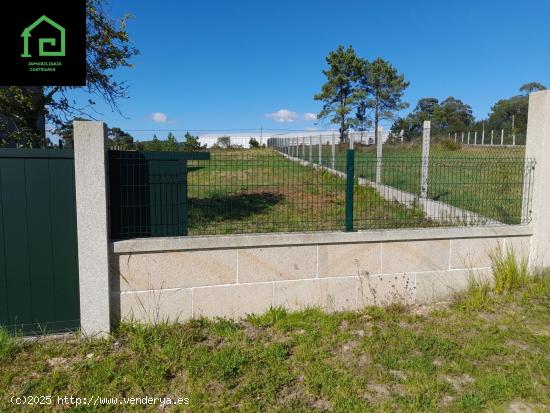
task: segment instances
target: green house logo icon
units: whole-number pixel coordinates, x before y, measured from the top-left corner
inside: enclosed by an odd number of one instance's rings
[[[24,50],[20,57],[27,58],[33,57],[29,53],[29,38],[32,36],[31,32],[39,25],[44,22],[58,30],[60,35],[59,51],[50,51],[44,50],[44,44],[55,47],[57,44],[57,38],[38,38],[39,52],[39,56],[65,56],[65,30],[63,27],[44,15],[43,15],[30,25],[24,29],[21,35],[23,38],[24,46]]]

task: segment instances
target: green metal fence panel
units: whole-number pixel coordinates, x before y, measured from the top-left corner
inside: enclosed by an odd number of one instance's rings
[[[25,332],[60,331],[77,328],[79,324],[79,305],[74,172],[73,151],[0,149],[0,255],[2,259],[0,266],[0,300],[0,324],[8,328]]]
[[[184,236],[188,234],[187,170],[187,160],[209,159],[210,154],[203,152],[188,153],[182,152],[151,152],[110,150],[109,155],[109,202],[111,239],[123,239],[141,237],[176,236]]]
[[[54,279],[55,287],[53,300],[57,303],[61,302],[64,304],[56,306],[56,317],[60,320],[69,320],[67,328],[71,326],[78,326],[80,317],[78,269],[78,256],[76,222],[76,200],[74,192],[75,185],[74,168],[74,161],[67,161],[49,162],[51,180],[50,185],[50,206],[52,213],[50,217],[52,243],[60,247],[52,248],[52,259],[55,264]],[[67,216],[70,222],[67,223]]]

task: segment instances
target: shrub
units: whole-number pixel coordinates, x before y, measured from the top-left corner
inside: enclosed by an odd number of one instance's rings
[[[220,148],[230,148],[231,146],[231,141],[229,136],[222,136],[218,138],[217,141],[216,145]]]
[[[250,149],[251,148],[259,148],[260,146],[259,142],[254,138],[251,138],[249,142]]]
[[[460,150],[462,146],[461,143],[455,142],[454,140],[450,139],[442,139],[441,141],[441,145],[446,149],[452,151]]]

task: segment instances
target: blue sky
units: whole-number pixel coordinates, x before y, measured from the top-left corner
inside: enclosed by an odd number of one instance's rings
[[[306,114],[319,112],[320,104],[312,99],[323,83],[322,71],[327,53],[339,45],[353,45],[359,55],[371,59],[381,56],[390,61],[411,82],[404,98],[413,106],[419,98],[428,96],[442,99],[452,95],[471,105],[477,118],[485,116],[496,99],[516,94],[520,85],[529,81],[537,81],[550,85],[550,2],[544,0],[456,1],[299,1],[206,1],[113,1],[109,9],[113,17],[129,12],[134,16],[127,26],[134,44],[142,53],[134,59],[135,68],[116,71],[116,78],[128,82],[130,98],[119,103],[125,118],[99,103],[97,117],[111,125],[134,131],[133,135],[141,139],[149,139],[153,132],[136,130],[225,130],[258,128],[303,129],[317,127]]]

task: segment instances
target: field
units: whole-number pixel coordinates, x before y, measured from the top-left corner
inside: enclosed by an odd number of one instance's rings
[[[529,218],[522,215],[522,204],[525,170],[524,147],[456,146],[437,143],[431,145],[428,181],[428,198],[446,203],[479,214],[484,217],[508,224],[524,223]],[[382,183],[416,195],[420,195],[422,157],[420,144],[384,145],[382,161]],[[374,181],[376,176],[376,150],[374,146],[358,146],[356,150],[356,175]],[[345,151],[338,148],[336,152],[336,165],[339,170],[344,170]],[[323,165],[331,167],[331,147],[322,147]],[[318,163],[318,150],[315,146],[313,152],[313,161]],[[305,160],[309,159],[309,151],[306,147]],[[302,151],[299,156],[304,158]]]
[[[345,179],[334,174],[290,161],[270,148],[250,150],[221,150],[212,152],[210,161],[190,161],[188,179],[189,213],[189,235],[235,233],[343,230],[345,221]],[[372,188],[356,186],[354,192],[354,224],[356,229],[410,227],[415,226],[429,226],[434,224],[425,219],[423,212],[416,208],[408,208],[395,202],[386,201]]]
[[[344,230],[345,212],[346,179],[332,173],[287,159],[272,149],[235,150],[212,150],[210,161],[190,161],[188,179],[189,209],[189,234],[196,235],[265,232]],[[523,148],[459,147],[449,148],[441,144],[432,144],[431,151],[428,184],[428,197],[465,210],[475,212],[485,219],[510,224],[526,223],[529,219],[522,211],[525,161]],[[443,222],[434,220],[413,202],[402,202],[398,199],[385,199],[373,188],[354,182],[354,230],[449,225],[460,225],[460,222]],[[384,145],[381,183],[416,195],[420,195],[421,167],[421,149],[417,144]],[[375,147],[357,147],[355,158],[355,176],[374,181],[376,174],[376,160]],[[346,168],[345,150],[337,148],[335,160],[335,169],[344,173]],[[322,150],[323,166],[332,168],[331,147],[326,145]],[[299,151],[301,159],[309,160],[309,146]],[[318,146],[312,148],[312,160],[318,164]]]
[[[189,404],[171,409],[149,406],[102,405],[97,411],[278,412],[483,412],[541,412],[550,410],[550,276],[541,275],[525,280],[515,290],[497,293],[488,285],[474,285],[449,304],[418,307],[369,307],[357,312],[325,313],[315,309],[290,314],[278,307],[262,315],[249,317],[241,321],[200,319],[177,325],[142,326],[135,324],[121,324],[110,339],[92,340],[70,337],[54,340],[24,341],[15,339],[0,331],[0,411],[65,411],[66,405],[12,405],[9,400],[15,396],[60,396],[117,398],[152,397],[188,398]]]

